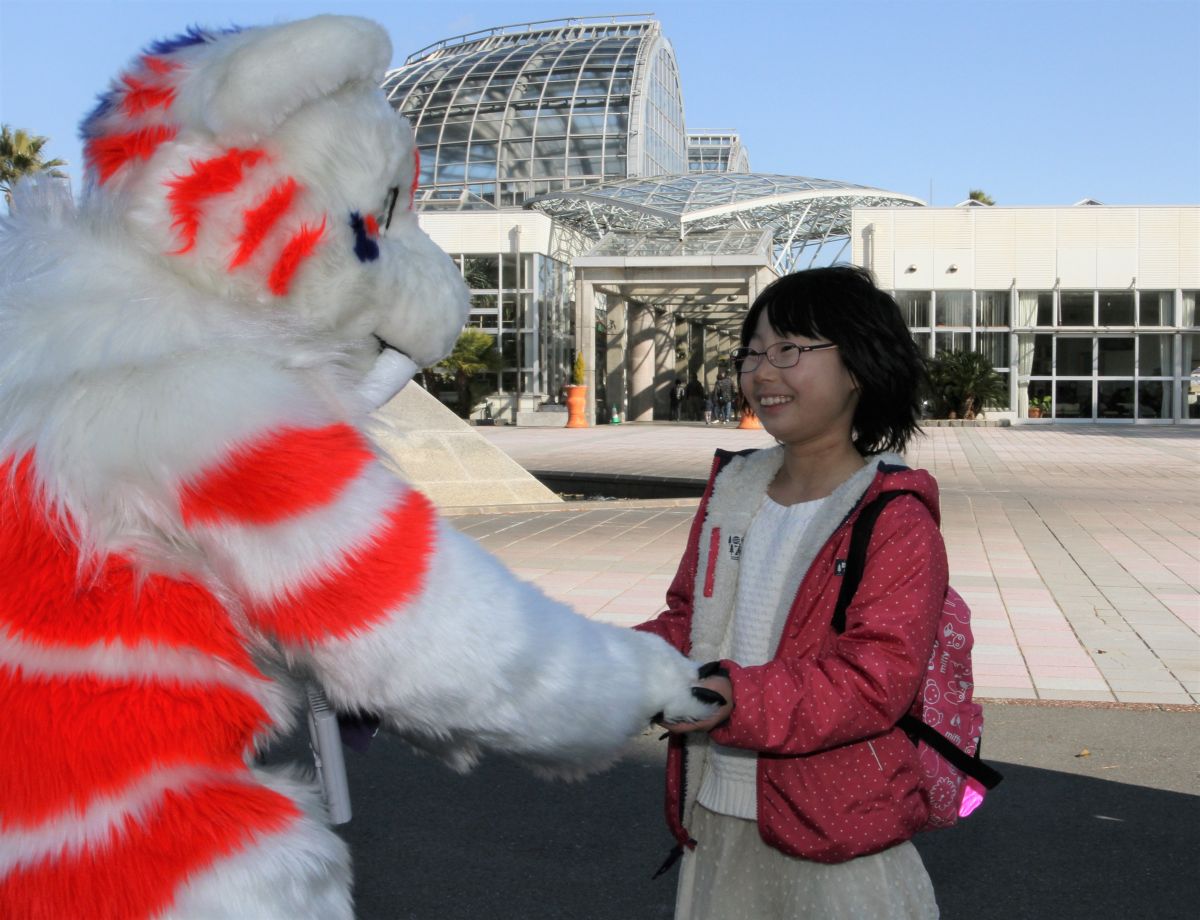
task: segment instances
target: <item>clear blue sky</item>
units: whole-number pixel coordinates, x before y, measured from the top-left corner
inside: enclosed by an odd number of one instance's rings
[[[755,171],[845,180],[916,195],[940,205],[956,204],[977,186],[1003,204],[1069,204],[1087,196],[1109,204],[1200,204],[1200,0],[840,0],[732,0],[657,0],[653,3],[527,2],[250,0],[238,3],[179,0],[48,2],[0,1],[0,121],[49,137],[48,154],[67,160],[74,178],[81,158],[75,127],[112,76],[146,43],[193,25],[259,24],[325,12],[353,13],[375,19],[389,29],[397,62],[435,40],[493,26],[553,18],[629,12],[655,12],[679,59],[689,128],[733,128],[742,132]]]

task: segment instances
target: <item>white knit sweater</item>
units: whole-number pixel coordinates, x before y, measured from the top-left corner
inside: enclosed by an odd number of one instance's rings
[[[741,550],[736,604],[723,655],[743,666],[761,665],[771,659],[771,625],[788,571],[783,562],[792,558],[794,549],[825,499],[783,506],[765,496],[748,529]],[[752,820],[756,818],[756,752],[722,746],[712,742],[711,757],[697,799],[706,808],[719,813]]]

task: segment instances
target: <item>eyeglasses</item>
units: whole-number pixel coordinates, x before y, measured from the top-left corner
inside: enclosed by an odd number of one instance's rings
[[[803,353],[838,347],[835,342],[804,346],[785,341],[774,343],[761,352],[745,347],[734,349],[729,355],[737,373],[751,372],[757,369],[761,363],[762,358],[766,357],[770,364],[776,368],[785,369],[795,366]]]

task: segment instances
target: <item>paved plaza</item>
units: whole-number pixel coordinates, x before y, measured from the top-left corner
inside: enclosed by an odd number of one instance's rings
[[[973,607],[977,696],[989,698],[1195,705],[1200,699],[1200,431],[1195,428],[1058,426],[928,428],[907,456],[909,464],[931,470],[941,485],[943,522],[953,583]],[[571,501],[553,511],[534,506],[508,511],[455,510],[453,521],[522,575],[588,616],[623,625],[638,623],[658,612],[679,559],[696,501]],[[764,431],[657,423],[598,427],[582,430],[500,427],[478,429],[488,440],[530,470],[704,480],[714,448],[741,449],[772,444]]]

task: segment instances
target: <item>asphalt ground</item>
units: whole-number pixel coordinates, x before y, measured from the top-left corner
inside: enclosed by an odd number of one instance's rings
[[[1200,714],[1138,705],[985,703],[984,753],[1005,779],[977,811],[955,828],[920,834],[915,841],[929,869],[945,920],[1080,920],[1146,918],[1193,920],[1200,902],[1200,873],[1196,873],[1200,803],[1196,753]],[[358,915],[363,920],[559,920],[632,920],[671,917],[677,868],[655,881],[650,878],[672,846],[662,815],[664,745],[653,731],[636,740],[621,763],[580,783],[547,782],[505,757],[489,757],[472,773],[462,777],[393,737],[379,736],[365,754],[346,752],[355,815],[338,829],[353,849]],[[301,738],[276,755],[304,759]]]

